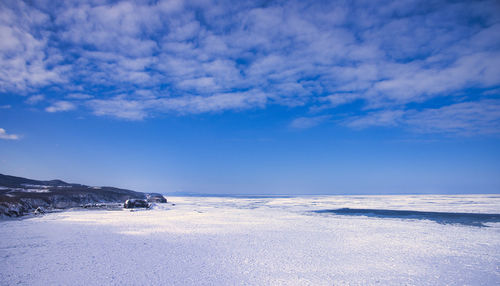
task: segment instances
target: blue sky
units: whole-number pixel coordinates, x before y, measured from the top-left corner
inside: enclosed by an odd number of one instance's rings
[[[217,193],[274,194],[499,193],[500,188],[500,5],[498,1],[104,1],[7,1],[0,2],[0,172],[41,179],[57,178],[92,185],[111,185],[144,191]]]

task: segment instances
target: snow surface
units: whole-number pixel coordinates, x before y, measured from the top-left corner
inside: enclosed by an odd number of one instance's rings
[[[500,285],[500,222],[486,223],[487,227],[470,226],[458,224],[441,224],[423,219],[407,219],[317,214],[315,210],[350,208],[479,213],[500,213],[500,195],[480,195],[446,196],[336,196],[281,198],[253,198],[169,197],[169,204],[159,204],[153,210],[133,211],[75,210],[31,218],[0,221],[0,285],[374,285]]]
[[[30,184],[20,184],[23,186],[33,188],[49,188],[52,186],[46,185]]]

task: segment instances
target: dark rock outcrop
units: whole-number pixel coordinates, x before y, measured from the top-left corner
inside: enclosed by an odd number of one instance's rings
[[[0,202],[0,217],[3,216],[14,217],[18,217],[26,214],[29,210],[22,205],[22,204],[14,202]]]
[[[149,193],[151,194],[147,194],[147,201],[151,203],[167,203],[167,199],[162,195],[158,193]]]
[[[127,199],[124,204],[124,208],[149,208],[150,206],[150,205],[146,200],[140,199]]]

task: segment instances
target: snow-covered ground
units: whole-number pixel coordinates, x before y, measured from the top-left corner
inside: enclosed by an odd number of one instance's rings
[[[437,196],[339,196],[280,198],[231,198],[169,197],[170,204],[159,205],[148,211],[101,211],[75,210],[26,219],[0,221],[0,285],[373,285],[500,285],[500,222],[485,222],[483,227],[460,224],[441,224],[415,216],[410,219],[339,215],[312,212],[316,210],[347,208],[500,214],[500,195]]]

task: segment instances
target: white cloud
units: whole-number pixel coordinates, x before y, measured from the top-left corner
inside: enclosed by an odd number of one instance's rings
[[[61,59],[61,51],[57,50],[50,50],[49,34],[39,30],[43,27],[50,27],[50,16],[33,7],[28,5],[21,1],[2,1],[0,4],[0,37],[2,40],[0,43],[0,65],[2,68],[0,71],[0,92],[16,91],[22,93],[31,88],[42,87],[54,83],[61,83],[65,81],[61,71],[68,70],[64,64],[59,64]]]
[[[9,140],[16,140],[20,139],[20,136],[15,134],[8,134],[5,129],[1,128],[0,129],[0,139]]]
[[[50,106],[45,109],[45,111],[52,113],[57,112],[61,112],[68,111],[76,109],[75,103],[74,105],[73,103],[66,101],[59,101],[55,102]]]
[[[400,126],[409,105],[416,105],[441,97],[450,97],[471,89],[479,90],[465,94],[467,102],[477,102],[488,95],[481,90],[493,90],[500,85],[500,23],[499,3],[495,0],[475,1],[437,1],[424,6],[418,1],[297,1],[271,2],[261,6],[258,2],[209,1],[93,1],[54,3],[41,2],[3,1],[0,5],[0,92],[35,94],[50,90],[46,95],[48,102],[57,102],[45,110],[51,112],[75,109],[75,101],[89,107],[94,114],[137,120],[163,113],[181,114],[264,108],[269,105],[306,106],[316,112],[333,113],[344,105],[355,102],[344,123],[352,127],[383,125]]]

